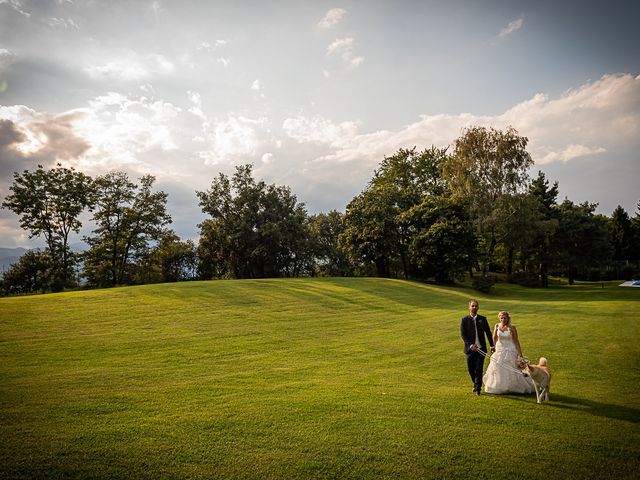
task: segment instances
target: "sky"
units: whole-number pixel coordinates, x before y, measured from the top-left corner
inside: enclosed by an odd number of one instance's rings
[[[596,212],[609,215],[619,204],[633,217],[640,197],[640,1],[569,0],[333,1],[59,0],[0,0],[0,201],[8,194],[14,173],[60,163],[95,177],[119,169],[135,181],[144,173],[156,176],[155,188],[167,192],[173,230],[184,239],[197,239],[203,218],[195,192],[206,190],[220,173],[231,175],[238,165],[251,163],[256,180],[288,186],[311,214],[345,209],[350,200],[364,190],[380,162],[401,148],[447,147],[471,125],[505,129],[510,125],[529,140],[527,149],[535,162],[531,176],[541,170],[551,182],[559,182],[560,199],[599,204]],[[20,229],[18,215],[0,209],[0,247],[32,247],[44,244]],[[87,213],[78,240],[94,228]]]

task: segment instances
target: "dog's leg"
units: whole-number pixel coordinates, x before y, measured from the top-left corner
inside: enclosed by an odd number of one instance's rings
[[[541,403],[540,398],[539,388],[538,385],[532,377],[531,377],[534,384],[534,388],[536,395],[537,403]]]

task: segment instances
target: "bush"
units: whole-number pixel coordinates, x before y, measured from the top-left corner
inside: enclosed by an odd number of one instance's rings
[[[533,272],[517,272],[510,275],[507,280],[510,283],[519,285],[527,287],[540,287],[540,282],[538,274]]]
[[[495,278],[491,276],[477,276],[472,278],[472,285],[474,289],[484,293],[488,293],[492,290],[493,286],[496,282]]]

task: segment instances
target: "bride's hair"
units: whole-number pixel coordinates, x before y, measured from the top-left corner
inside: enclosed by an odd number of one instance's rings
[[[507,319],[507,326],[511,327],[511,318],[509,312],[505,311],[500,311],[498,314],[499,323],[501,320],[500,318],[503,314],[506,315]]]

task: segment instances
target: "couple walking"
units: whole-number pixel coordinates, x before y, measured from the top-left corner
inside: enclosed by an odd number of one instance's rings
[[[516,328],[512,323],[508,312],[503,311],[498,314],[499,321],[495,326],[492,333],[486,318],[478,313],[479,305],[477,301],[472,299],[468,302],[469,314],[461,319],[460,330],[461,337],[464,343],[464,351],[466,355],[468,372],[473,383],[473,393],[480,395],[484,380],[485,393],[503,394],[508,393],[534,393],[534,385],[530,378],[525,377],[517,368],[517,360],[522,353]],[[485,340],[488,340],[492,354],[489,366],[483,377],[484,360],[488,353]]]

